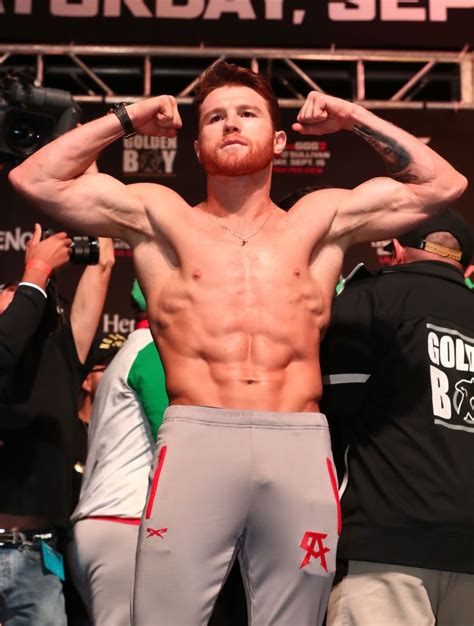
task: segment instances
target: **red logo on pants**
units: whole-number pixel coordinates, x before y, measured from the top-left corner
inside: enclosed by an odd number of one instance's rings
[[[331,550],[328,547],[324,546],[323,541],[328,535],[324,533],[312,532],[306,531],[300,545],[301,548],[307,552],[300,566],[300,569],[304,567],[310,563],[311,558],[320,559],[322,568],[327,572],[328,572],[327,564],[325,554]],[[315,549],[317,543],[317,552]]]
[[[156,529],[150,528],[152,527],[147,527],[147,537],[145,538],[149,538],[154,536],[159,537],[164,540],[163,534],[167,532],[168,528]]]

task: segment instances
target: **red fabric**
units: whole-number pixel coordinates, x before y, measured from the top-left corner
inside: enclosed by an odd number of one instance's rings
[[[326,459],[327,467],[334,495],[337,505],[338,529],[338,534],[340,535],[342,528],[342,519],[340,502],[337,483],[333,467],[331,460],[328,458]]]
[[[140,518],[123,518],[111,516],[89,516],[84,519],[91,519],[95,520],[108,521],[125,524],[134,525],[140,525]]]
[[[145,519],[150,519],[158,485],[159,479],[167,452],[167,446],[164,446],[160,451],[159,455],[158,464],[154,474],[153,479],[150,495],[147,505],[146,510]]]
[[[142,320],[136,323],[135,328],[135,330],[140,329],[148,329],[149,327],[149,322],[146,318],[145,320]]]

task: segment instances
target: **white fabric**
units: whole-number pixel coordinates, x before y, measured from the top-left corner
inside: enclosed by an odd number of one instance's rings
[[[93,412],[88,433],[88,452],[79,501],[71,518],[72,523],[90,516],[104,516],[140,518],[146,497],[148,474],[152,463],[155,444],[148,422],[136,394],[127,381],[130,370],[140,350],[153,341],[149,329],[138,329],[130,334],[125,344],[117,354],[105,372],[100,382],[94,401]]]

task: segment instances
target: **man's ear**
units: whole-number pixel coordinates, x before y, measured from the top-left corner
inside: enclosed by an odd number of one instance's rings
[[[400,243],[397,239],[393,239],[394,252],[392,256],[392,265],[398,264],[402,264],[406,262],[406,254],[405,249]]]
[[[199,140],[194,140],[193,145],[198,161],[201,163],[200,152]]]
[[[91,374],[88,374],[86,378],[84,380],[81,387],[84,392],[89,393],[91,392]]]
[[[274,134],[274,156],[278,156],[282,153],[286,146],[287,140],[287,136],[285,131],[276,131]]]

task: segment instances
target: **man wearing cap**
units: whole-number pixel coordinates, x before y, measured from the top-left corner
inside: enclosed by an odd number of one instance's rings
[[[96,394],[88,434],[88,453],[79,501],[71,519],[73,526],[73,540],[69,546],[68,553],[74,581],[94,624],[105,626],[129,626],[137,544],[140,520],[146,497],[149,471],[152,463],[156,436],[168,403],[163,367],[150,331],[146,311],[146,301],[136,280],[132,287],[131,297],[136,319],[135,329],[103,375]]]
[[[338,549],[339,574],[329,600],[328,626],[426,625],[471,626],[474,622],[474,425],[474,298],[463,277],[463,268],[469,265],[474,248],[472,231],[460,215],[451,210],[393,241],[393,264],[372,275],[364,268],[352,277],[334,303],[332,321],[321,349],[325,407],[331,426],[340,468],[345,474],[341,489],[342,531]]]

